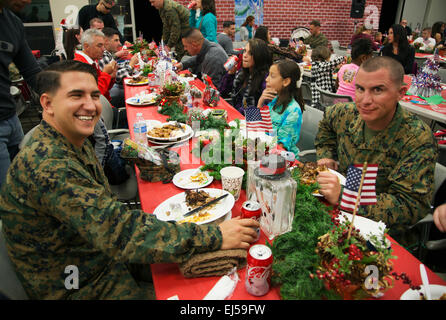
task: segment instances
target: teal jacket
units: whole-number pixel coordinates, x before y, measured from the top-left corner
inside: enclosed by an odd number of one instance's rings
[[[196,15],[196,10],[190,10],[189,21],[190,26],[199,29],[203,35],[206,39],[212,42],[218,43],[217,40],[217,19],[215,15],[211,13],[207,13],[204,17],[202,11],[197,20]]]
[[[278,143],[282,143],[285,148],[289,151],[293,152],[297,158],[299,151],[296,145],[299,140],[302,122],[302,112],[300,107],[296,100],[294,99],[291,101],[283,113],[280,114],[273,109],[274,106],[277,100],[277,97],[268,104],[268,105],[272,122],[273,128],[277,134]],[[277,110],[281,110],[280,106]]]

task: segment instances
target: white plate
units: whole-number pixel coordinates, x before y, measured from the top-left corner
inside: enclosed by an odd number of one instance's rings
[[[183,219],[183,214],[184,214],[192,210],[187,207],[185,199],[186,194],[187,193],[183,192],[172,197],[166,200],[159,205],[153,212],[159,220],[165,221],[172,220],[179,221]],[[228,194],[225,198],[221,200],[212,207],[202,210],[208,212],[211,216],[207,220],[198,222],[195,224],[204,224],[212,222],[228,214],[232,209],[234,205],[235,201],[233,196],[228,192],[224,190],[220,189],[209,188],[199,189],[206,192],[212,197],[218,197],[223,195]],[[178,213],[172,212],[171,204],[179,204],[180,206]],[[170,215],[166,215],[167,212],[170,212]]]
[[[420,292],[421,292],[426,296],[424,292],[424,286],[420,285],[421,289],[419,290],[415,290],[409,289],[403,293],[401,297],[400,296],[400,300],[421,300]],[[446,286],[440,285],[436,285],[430,284],[432,285],[429,285],[430,290],[432,299],[435,300],[439,299],[442,295],[446,293]]]
[[[190,135],[181,140],[177,141],[162,142],[154,140],[153,140],[149,137],[148,136],[148,141],[151,143],[162,146],[163,145],[174,145],[180,144],[189,140],[193,135],[193,131]]]
[[[157,120],[146,120],[147,128],[147,130],[151,130],[152,128],[161,126],[162,124],[162,122]]]
[[[130,83],[131,79],[129,78],[128,78],[124,80],[126,85],[133,86],[139,86],[148,85],[149,82],[147,78],[146,81],[138,83]]]
[[[138,102],[138,99],[135,97],[133,97],[126,99],[126,103],[131,105],[140,106],[154,105],[156,102],[157,98],[157,94],[153,93],[147,95],[150,99],[150,101]]]
[[[207,181],[201,184],[198,182],[192,182],[190,181],[190,177],[196,175],[202,171],[198,168],[196,169],[192,169],[184,170],[179,172],[174,176],[172,181],[174,184],[176,186],[183,189],[196,189],[205,187],[212,183],[213,179],[213,177],[209,175],[210,174],[206,171],[201,172],[207,176]]]
[[[174,142],[182,140],[187,137],[193,135],[193,131],[191,127],[189,125],[181,123],[184,129],[185,128],[183,133],[178,127],[178,135],[174,137],[165,138],[150,136],[148,132],[147,134],[148,138],[149,139],[154,142],[158,143],[159,142]],[[169,124],[173,124],[174,126],[175,122],[173,121],[169,121],[171,122],[164,123],[157,127],[159,127],[159,128]]]
[[[336,175],[338,177],[339,181],[342,186],[345,186],[346,179],[343,175],[336,171],[329,168],[328,170],[332,173]],[[322,197],[324,196],[319,193],[313,193],[313,195],[318,197]]]

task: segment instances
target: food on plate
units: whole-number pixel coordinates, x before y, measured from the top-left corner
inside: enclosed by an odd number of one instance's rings
[[[215,199],[216,198],[212,197],[206,192],[202,190],[194,191],[196,190],[186,190],[186,202],[187,206],[193,209],[201,206]]]
[[[210,218],[211,216],[211,214],[207,212],[200,212],[198,213],[193,215],[185,218],[177,222],[179,223],[181,223],[179,224],[188,222],[191,223],[196,223],[204,221]]]
[[[328,171],[328,168],[324,165],[320,166],[316,164],[318,163],[312,162],[308,162],[304,163],[299,163],[298,166],[299,169],[301,174],[300,179],[301,183],[307,185],[312,185],[312,184],[316,183],[316,179],[319,172]]]
[[[147,77],[142,76],[139,76],[131,78],[128,82],[128,84],[139,84],[146,83],[148,81]]]
[[[199,173],[195,175],[191,175],[190,177],[190,181],[192,182],[196,182],[200,184],[203,184],[207,182],[208,180],[208,178],[206,174],[202,172],[199,172]]]
[[[152,137],[163,138],[168,138],[177,136],[182,132],[180,128],[178,126],[171,124],[167,124],[163,126],[155,128],[149,131],[148,135]],[[184,131],[186,128],[184,125],[180,124],[181,127]]]

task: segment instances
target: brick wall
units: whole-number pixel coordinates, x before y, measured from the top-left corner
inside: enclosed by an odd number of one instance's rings
[[[309,27],[309,22],[314,19],[320,20],[322,25],[321,30],[329,40],[339,40],[342,46],[349,43],[354,30],[354,19],[350,18],[351,0],[264,0],[264,25],[268,26],[272,37],[288,39],[293,29],[298,26],[302,26]],[[218,33],[222,28],[222,22],[225,20],[234,20],[234,0],[216,0],[216,5],[218,25]],[[382,5],[382,0],[366,0],[366,6],[375,5],[379,10],[379,15]],[[176,0],[186,6],[190,0]],[[357,19],[358,22],[363,22],[365,19]]]

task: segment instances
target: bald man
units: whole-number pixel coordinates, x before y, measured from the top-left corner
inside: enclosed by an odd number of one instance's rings
[[[214,85],[218,88],[222,78],[226,71],[223,64],[228,60],[228,56],[222,47],[217,43],[211,42],[203,37],[202,33],[197,28],[192,28],[182,35],[182,41],[184,48],[192,57],[182,63],[178,63],[176,66],[178,70],[191,68],[193,73],[200,77],[202,74],[206,74],[210,76]]]

